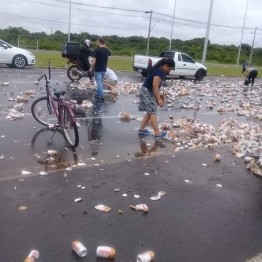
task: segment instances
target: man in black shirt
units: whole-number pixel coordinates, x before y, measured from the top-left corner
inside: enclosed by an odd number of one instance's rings
[[[89,72],[91,72],[94,66],[95,72],[95,77],[97,84],[97,93],[96,97],[99,98],[104,98],[103,84],[105,73],[106,75],[108,58],[111,54],[111,50],[106,47],[105,44],[104,40],[101,38],[100,37],[97,41],[97,43],[98,47],[95,49],[91,66]]]

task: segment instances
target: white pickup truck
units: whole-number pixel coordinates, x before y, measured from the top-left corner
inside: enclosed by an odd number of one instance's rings
[[[172,76],[177,76],[182,79],[186,77],[187,76],[196,78],[196,80],[201,81],[207,74],[207,68],[203,65],[197,62],[188,55],[187,54],[175,51],[164,51],[157,57],[152,57],[140,55],[135,55],[134,59],[133,68],[137,72],[141,73],[142,76],[146,77],[148,73],[148,72],[156,62],[163,58],[170,58],[174,59],[176,66],[175,65],[175,70],[172,70],[169,75]]]

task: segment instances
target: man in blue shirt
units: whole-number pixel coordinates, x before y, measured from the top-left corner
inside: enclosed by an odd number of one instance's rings
[[[95,70],[95,77],[97,84],[97,91],[96,98],[104,99],[103,83],[105,74],[106,74],[107,68],[108,57],[112,54],[111,50],[107,48],[103,39],[99,38],[97,42],[98,47],[95,49],[92,62],[91,67],[89,71],[92,72],[93,66]]]

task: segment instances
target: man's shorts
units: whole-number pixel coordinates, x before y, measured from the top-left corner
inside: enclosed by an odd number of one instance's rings
[[[108,84],[112,86],[116,86],[117,85],[117,81],[111,80],[110,79],[106,79],[106,80],[103,81],[105,82],[102,82]]]

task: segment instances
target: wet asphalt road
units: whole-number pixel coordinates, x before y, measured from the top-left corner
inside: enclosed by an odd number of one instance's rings
[[[132,103],[138,98],[134,95],[122,95],[113,103],[114,96],[108,94],[103,104],[93,98],[94,93],[91,91],[77,92],[71,92],[71,88],[66,85],[68,81],[65,70],[58,69],[52,70],[52,86],[58,90],[65,90],[69,91],[69,96],[81,103],[85,99],[91,100],[94,104],[94,108],[88,111],[87,116],[78,115],[78,123],[81,125],[80,130],[80,144],[75,152],[63,150],[67,145],[62,135],[58,131],[51,141],[53,133],[45,129],[32,117],[30,109],[32,103],[37,97],[44,96],[41,92],[44,88],[44,81],[38,85],[34,85],[37,78],[44,73],[48,73],[46,69],[29,68],[22,70],[18,70],[0,67],[0,82],[11,82],[8,87],[0,86],[0,112],[1,130],[0,135],[5,137],[0,139],[0,156],[1,169],[0,179],[4,179],[11,176],[19,175],[23,169],[32,171],[58,169],[66,167],[79,162],[83,162],[87,164],[93,164],[90,158],[94,157],[109,162],[128,160],[134,157],[135,153],[141,151],[140,147],[141,139],[137,136],[136,131],[140,124],[136,119],[144,116],[137,108],[137,104]],[[217,126],[223,119],[236,118],[236,114],[218,114],[214,108],[214,111],[206,110],[204,107],[198,111],[176,110],[159,110],[158,115],[161,121],[165,121],[171,113],[175,118],[185,116],[198,119]],[[27,90],[36,90],[35,98],[29,98],[29,102],[24,105],[24,111],[25,115],[23,119],[16,121],[11,121],[6,118],[8,111],[8,107],[17,103],[7,100],[10,98],[15,98],[23,92]],[[130,73],[118,72],[119,81],[128,82],[142,82],[143,78],[139,74],[131,72]],[[45,152],[50,149],[59,151],[57,161],[51,165],[45,165],[46,157]],[[118,118],[118,115],[122,110],[132,114],[135,120],[121,123]],[[167,143],[165,148],[158,149],[156,153],[172,152],[172,145]],[[154,144],[154,136],[149,136],[145,138],[146,144],[150,145]],[[236,79],[230,78],[223,78],[216,78],[227,83]],[[249,118],[238,117],[238,121],[251,122]],[[203,103],[209,99],[209,97],[205,97]],[[118,154],[120,159],[115,159]],[[33,156],[37,154],[39,158]]]
[[[0,252],[0,261],[11,262],[23,261],[23,259],[31,249],[37,249],[40,253],[40,262],[107,261],[96,258],[95,251],[97,246],[102,245],[113,246],[116,250],[115,262],[135,262],[136,254],[152,249],[156,254],[155,262],[193,262],[197,261],[232,262],[244,262],[262,251],[261,224],[262,214],[261,210],[262,180],[252,175],[243,168],[242,160],[233,160],[228,147],[221,147],[213,153],[202,151],[177,152],[175,159],[170,155],[119,163],[104,164],[97,167],[81,168],[70,171],[59,171],[42,176],[23,177],[25,181],[20,183],[17,179],[0,182],[0,189],[0,215],[1,230],[0,247],[4,252]],[[71,243],[74,239],[81,241],[88,249],[87,259],[79,259],[71,250]],[[147,204],[150,210],[147,214],[130,210],[132,204]],[[106,214],[95,209],[96,204],[105,204],[113,209]],[[149,199],[160,191],[168,193],[157,202]],[[221,163],[214,163],[212,157],[217,151],[222,157]],[[26,211],[18,211],[18,206],[28,206]],[[75,203],[74,199],[82,197],[82,203]],[[192,183],[184,183],[186,179],[191,179]],[[87,187],[82,191],[77,185]],[[134,199],[134,194],[140,195],[139,199]],[[118,214],[118,210],[123,210],[123,215]],[[114,188],[119,188],[120,192],[114,192]],[[207,163],[207,168],[201,165]],[[216,187],[220,183],[223,187]],[[150,173],[149,177],[143,174]],[[122,197],[125,192],[128,196]]]
[[[136,118],[142,115],[133,101],[137,99],[135,95],[121,95],[114,104],[112,95],[107,95],[104,103],[95,103],[92,92],[74,93],[69,92],[73,98],[78,100],[91,99],[95,104],[95,108],[88,113],[87,117],[77,120],[80,124],[80,145],[75,151],[63,149],[68,146],[59,131],[51,141],[52,132],[44,129],[30,115],[31,98],[25,106],[25,117],[18,121],[11,121],[5,118],[8,112],[8,107],[14,103],[8,100],[12,91],[15,97],[25,90],[35,89],[37,93],[35,98],[41,96],[40,87],[44,84],[34,85],[35,81],[46,69],[31,69],[19,70],[0,68],[0,82],[11,82],[9,87],[0,86],[0,114],[1,128],[0,135],[6,136],[0,139],[0,164],[0,200],[1,246],[0,261],[11,262],[23,261],[30,249],[37,249],[40,253],[40,261],[46,262],[61,261],[103,261],[95,258],[95,248],[99,245],[108,245],[117,249],[116,262],[134,262],[137,254],[150,249],[156,252],[156,261],[166,262],[221,261],[239,262],[251,258],[262,251],[261,224],[261,179],[255,177],[245,170],[241,159],[232,158],[229,146],[217,148],[214,154],[203,150],[176,153],[174,158],[171,143],[155,144],[154,137],[148,136],[143,140],[137,136],[136,131],[140,123],[135,120],[121,124],[117,116],[120,111],[127,111]],[[230,114],[222,116],[202,108],[195,116],[193,111],[159,111],[160,120],[166,120],[169,115],[195,117],[215,125],[225,118],[230,118]],[[79,259],[72,253],[70,244],[74,240],[81,240],[87,247],[89,252],[86,259]],[[67,90],[65,70],[52,70],[52,82],[56,88]],[[143,79],[137,73],[122,73],[118,72],[119,81],[130,82],[139,82]],[[154,157],[146,159],[133,157],[145,146],[155,149]],[[128,205],[146,203],[150,209],[148,215],[128,209]],[[58,150],[58,155],[54,163],[46,163],[46,153],[48,149]],[[103,213],[93,209],[96,204],[107,204],[113,209],[108,213]],[[154,203],[149,198],[160,191],[166,191],[167,195]],[[86,167],[67,171],[63,169],[77,163],[85,163]],[[213,163],[212,158],[217,151],[222,157],[221,163]],[[21,170],[32,171],[32,176],[21,176]],[[21,205],[29,207],[24,212],[16,209]],[[84,198],[82,203],[73,203],[76,197]],[[38,173],[47,170],[48,176],[39,177]],[[232,78],[219,78],[223,81],[232,81]],[[121,188],[119,193],[114,193],[114,188]],[[86,186],[84,190],[79,189],[77,185]],[[192,183],[184,183],[185,179],[190,179]],[[95,166],[102,159],[105,163]],[[251,121],[239,117],[239,121]],[[129,197],[122,197],[122,193],[127,193]],[[123,215],[117,214],[119,209],[123,211]],[[134,194],[140,195],[139,199],[134,198]],[[92,161],[90,157],[95,157],[97,161]],[[222,183],[222,188],[215,186]],[[207,168],[201,165],[207,163]],[[17,179],[24,179],[23,183]],[[149,177],[143,174],[150,173]]]

